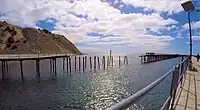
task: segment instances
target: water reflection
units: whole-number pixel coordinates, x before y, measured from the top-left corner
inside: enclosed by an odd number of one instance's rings
[[[21,84],[20,79],[20,71],[18,71],[19,65],[17,62],[9,63],[9,73],[10,81],[6,83],[0,83],[0,109],[5,110],[13,109],[44,110],[93,110],[91,109],[99,110],[104,109],[111,105],[116,103],[129,96],[147,85],[166,72],[181,60],[179,58],[175,59],[167,60],[160,62],[156,62],[151,64],[141,65],[138,57],[130,56],[129,59],[129,65],[118,68],[118,61],[116,57],[114,64],[114,68],[102,69],[94,71],[89,71],[91,70],[87,68],[84,72],[74,71],[74,62],[72,62],[72,73],[70,74],[62,70],[62,59],[57,60],[57,66],[58,74],[57,79],[51,77],[53,77],[49,71],[49,61],[45,60],[41,62],[41,74],[42,80],[39,84],[35,79],[36,74],[35,69],[35,62],[31,61],[24,62],[24,71],[26,82]],[[147,95],[133,105],[130,109],[158,109],[164,101],[167,94],[168,87],[170,83],[170,78],[169,78]]]

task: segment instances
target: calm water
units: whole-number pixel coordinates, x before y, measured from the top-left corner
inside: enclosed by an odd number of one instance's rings
[[[24,73],[27,80],[25,83],[21,83],[20,76],[19,63],[15,62],[9,62],[9,72],[8,76],[10,80],[6,82],[0,84],[0,110],[101,110],[106,108],[112,105],[133,94],[147,85],[171,69],[172,67],[180,62],[181,58],[172,59],[154,63],[141,65],[138,56],[128,56],[129,62],[128,66],[122,65],[119,69],[117,56],[114,60],[114,67],[112,68],[102,69],[94,71],[88,70],[84,72],[74,71],[74,67],[72,65],[72,73],[63,72],[62,67],[62,59],[57,60],[57,65],[58,75],[56,79],[49,71],[49,61],[47,60],[41,61],[41,74],[42,80],[39,84],[35,79],[36,74],[35,69],[35,62],[31,61],[26,61],[23,66],[24,66]],[[134,104],[128,109],[135,110],[159,110],[162,105],[168,96],[171,78],[169,77],[163,82],[149,93],[143,97]]]

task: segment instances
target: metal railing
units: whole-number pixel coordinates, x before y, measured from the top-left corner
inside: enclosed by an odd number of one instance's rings
[[[167,99],[163,105],[161,109],[162,110],[168,110],[170,106],[172,108],[174,104],[176,92],[177,89],[179,84],[181,83],[182,84],[183,79],[184,75],[186,72],[188,65],[188,58],[190,57],[187,57],[179,64],[175,66],[169,71],[153,82],[139,91],[127,98],[114,105],[107,109],[108,110],[122,110],[127,108],[132,105],[133,105],[133,103],[139,99],[150,91],[159,84],[170,75],[172,74],[172,79],[170,91],[169,95]]]

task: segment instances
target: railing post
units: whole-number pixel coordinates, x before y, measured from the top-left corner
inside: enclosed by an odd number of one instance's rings
[[[183,82],[184,73],[183,69],[184,67],[184,63],[183,61],[180,65],[182,66],[180,66],[181,70],[180,71],[181,77],[180,82],[181,80],[181,86]]]
[[[180,65],[176,66],[175,65],[172,77],[172,81],[170,91],[171,101],[172,99],[171,104],[171,109],[173,109],[175,98],[176,92],[178,85],[178,81],[179,77],[178,79],[179,75],[179,66]]]

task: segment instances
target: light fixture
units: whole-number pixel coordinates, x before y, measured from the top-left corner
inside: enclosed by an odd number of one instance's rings
[[[181,4],[181,5],[185,11],[190,11],[194,9],[195,9],[195,7],[192,2],[193,1],[188,1],[186,2]]]

